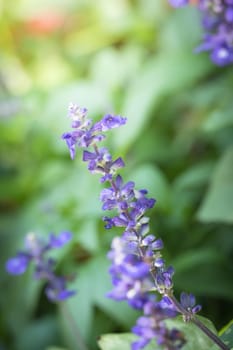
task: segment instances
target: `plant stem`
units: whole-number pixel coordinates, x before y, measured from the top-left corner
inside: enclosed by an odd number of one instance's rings
[[[196,317],[194,316],[192,320],[193,323],[200,329],[219,346],[220,349],[225,350],[230,350],[230,349],[226,344],[221,341],[221,339],[208,328]]]
[[[230,350],[230,348],[214,333],[199,320],[195,315],[183,308],[183,307],[175,297],[171,294],[167,295],[167,296],[171,301],[176,308],[178,312],[179,312],[184,316],[184,320],[187,322],[192,322],[204,333],[216,344],[217,344],[220,349],[225,350]]]
[[[67,303],[65,302],[64,301],[61,305],[61,310],[62,310],[65,317],[70,325],[70,327],[74,336],[75,336],[77,344],[79,350],[88,350],[88,348],[84,342],[79,330],[77,323],[76,323],[70,310]]]

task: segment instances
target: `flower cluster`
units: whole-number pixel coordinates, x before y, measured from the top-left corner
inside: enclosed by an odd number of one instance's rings
[[[206,51],[210,52],[211,58],[216,65],[223,66],[233,63],[233,0],[200,0],[197,1],[199,9],[202,14],[202,23],[205,33],[203,39],[203,43],[195,50],[198,52],[202,51]],[[173,6],[178,7],[185,5],[192,1],[184,0],[168,0]]]
[[[58,276],[54,273],[55,263],[54,259],[46,257],[46,253],[50,250],[56,248],[60,248],[64,246],[70,240],[72,236],[70,232],[62,232],[57,236],[51,233],[48,242],[44,242],[43,240],[38,238],[34,233],[30,233],[26,236],[25,241],[25,250],[18,252],[16,256],[9,259],[6,263],[6,269],[8,273],[15,275],[19,275],[24,273],[32,261],[35,265],[34,278],[38,280],[43,280],[47,282],[45,292],[49,300],[54,301],[61,301],[66,299],[75,294],[75,291],[66,289],[66,278],[62,276]]]
[[[115,215],[103,217],[106,230],[115,227],[122,227],[124,231],[121,237],[115,237],[112,242],[111,249],[108,256],[112,263],[110,273],[112,277],[113,289],[108,295],[115,300],[126,300],[132,307],[143,311],[144,316],[140,318],[133,329],[134,333],[140,336],[139,340],[133,343],[133,350],[137,350],[144,347],[152,338],[156,337],[158,343],[169,349],[180,349],[184,343],[184,339],[176,329],[167,329],[164,322],[166,318],[174,317],[177,313],[177,307],[168,299],[173,293],[173,285],[172,278],[174,271],[172,267],[166,267],[161,252],[163,245],[162,241],[150,233],[149,220],[145,213],[154,206],[155,200],[147,197],[146,189],[136,190],[134,182],[130,181],[124,184],[123,178],[115,172],[125,164],[120,157],[113,161],[107,149],[97,147],[97,142],[102,141],[105,137],[103,133],[115,127],[125,124],[126,119],[119,116],[107,115],[94,125],[87,117],[87,110],[72,104],[69,109],[74,131],[63,134],[62,138],[66,141],[73,160],[76,146],[83,148],[92,148],[83,150],[83,161],[88,162],[88,169],[92,172],[101,173],[101,182],[108,182],[109,186],[101,191],[100,198],[103,210],[114,211]],[[155,290],[164,297],[159,302],[154,295]],[[185,311],[189,316],[197,309],[193,308]]]

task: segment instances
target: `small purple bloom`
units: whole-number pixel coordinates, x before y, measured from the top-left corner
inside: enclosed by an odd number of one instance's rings
[[[7,272],[14,275],[18,275],[23,274],[26,270],[29,264],[30,260],[30,256],[24,253],[19,253],[14,257],[9,259],[6,263],[6,268]]]
[[[39,238],[33,233],[28,234],[25,239],[25,251],[17,253],[15,257],[9,259],[6,263],[6,269],[8,273],[17,275],[22,274],[25,272],[30,262],[34,264],[34,278],[38,280],[43,280],[48,283],[45,291],[47,296],[50,300],[55,301],[63,300],[75,294],[75,291],[69,291],[66,287],[66,281],[65,277],[57,276],[54,272],[55,265],[55,261],[51,258],[46,256],[48,251],[54,248],[61,248],[71,239],[72,235],[70,232],[65,231],[56,236],[51,234],[48,242],[43,240]]]
[[[55,248],[60,248],[72,239],[72,233],[67,231],[63,231],[65,232],[61,232],[58,236],[53,235],[55,234],[50,234],[50,239],[49,243],[50,247]]]
[[[125,124],[127,119],[120,116],[110,115],[112,114],[106,114],[101,121],[96,124],[95,128],[100,130],[104,132],[109,130],[120,126]]]
[[[65,277],[60,277],[54,276],[54,277],[49,283],[45,290],[45,292],[48,298],[49,299],[54,302],[59,301],[63,301],[76,294],[76,291],[66,289],[66,282],[64,278]]]
[[[189,294],[182,292],[180,298],[181,305],[182,305],[184,309],[185,309],[193,314],[194,314],[200,311],[201,309],[201,305],[195,305],[196,301],[195,300],[195,296],[191,294]]]

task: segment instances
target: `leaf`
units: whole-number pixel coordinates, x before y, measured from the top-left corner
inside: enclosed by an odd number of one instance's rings
[[[230,347],[231,350],[233,349],[233,320],[231,320],[226,326],[222,328],[222,329],[219,333],[221,339],[226,345]]]
[[[196,58],[192,52],[172,52],[168,53],[162,53],[147,64],[132,82],[127,90],[125,98],[125,103],[122,110],[122,114],[128,118],[128,122],[126,126],[121,129],[121,133],[114,140],[117,147],[128,147],[142,132],[151,115],[150,113],[153,108],[157,107],[162,97],[175,93],[183,89],[187,89],[188,86],[196,81],[205,73],[210,69],[207,61],[202,57]]]
[[[184,333],[185,338],[187,339],[187,343],[183,346],[182,350],[206,350],[210,348],[213,342],[192,323],[184,323],[180,316],[178,318],[165,321],[169,329],[170,328],[175,328],[179,330]],[[128,333],[122,334],[111,334],[103,335],[98,342],[98,344],[102,350],[130,350],[132,341],[139,339],[135,335]],[[217,333],[212,323],[208,320],[200,316],[200,320],[209,328],[215,333]],[[145,350],[159,350],[162,348],[156,344],[153,340],[149,345],[145,347]],[[216,346],[213,350],[217,350]]]
[[[35,321],[31,321],[22,331],[18,333],[17,341],[16,350],[39,350],[47,348],[50,344],[55,342],[58,336],[58,331],[55,317],[47,316]]]
[[[219,252],[210,247],[210,248],[206,247],[205,248],[201,248],[193,250],[188,250],[188,251],[181,254],[177,257],[173,259],[173,264],[176,270],[180,273],[183,271],[188,270],[191,268],[196,269],[197,271],[205,264],[211,264],[220,260]]]
[[[130,350],[131,348],[131,342],[135,341],[136,340],[136,336],[130,333],[123,333],[121,334],[112,334],[102,335],[98,341],[98,344],[101,350]]]
[[[179,273],[175,274],[174,278],[174,282],[177,289],[182,290],[188,290],[192,291],[196,295],[202,295],[214,297],[219,297],[227,299],[232,301],[233,295],[232,293],[233,287],[232,273],[231,268],[226,267],[224,264],[215,263],[212,259],[213,262],[202,264],[197,271],[197,265],[192,268],[191,269],[191,265],[188,270],[183,270]]]
[[[213,175],[208,192],[197,214],[198,219],[203,222],[220,222],[233,223],[233,147],[228,149],[220,160]]]
[[[198,45],[201,38],[202,32],[200,24],[200,17],[198,11],[194,8],[188,7],[177,10],[172,9],[171,14],[167,20],[166,25],[164,25],[159,36],[160,49],[164,51],[170,52],[174,50],[181,51],[185,49],[189,49],[191,54],[195,56],[197,61],[199,59],[199,55],[194,53],[195,46]]]
[[[226,110],[226,108],[222,107],[225,109],[221,110],[215,110],[211,113],[209,115],[206,121],[204,122],[202,127],[204,131],[209,132],[214,132],[219,130],[225,127],[231,127],[233,124],[233,116],[231,108]]]
[[[213,162],[209,161],[205,161],[205,162],[200,163],[189,168],[184,171],[180,176],[176,177],[175,181],[173,185],[175,191],[182,191],[186,190],[190,188],[195,188],[207,183],[213,170]]]

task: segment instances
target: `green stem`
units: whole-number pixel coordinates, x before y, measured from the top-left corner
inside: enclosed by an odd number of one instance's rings
[[[183,316],[185,321],[188,322],[188,321],[192,322],[204,333],[216,344],[217,344],[220,349],[225,350],[230,350],[230,348],[215,334],[198,319],[195,315],[183,308],[183,307],[174,296],[173,294],[168,294],[170,295],[166,295],[171,301],[176,308],[178,312],[180,312]]]

